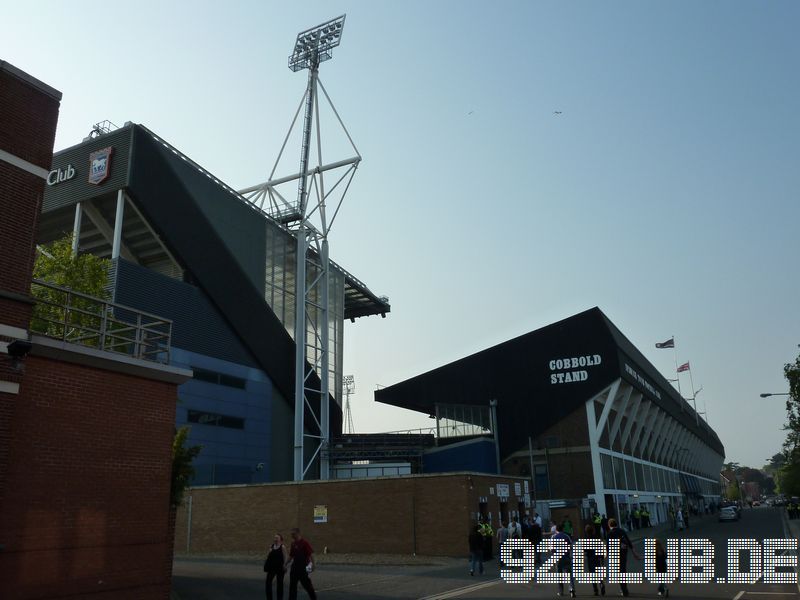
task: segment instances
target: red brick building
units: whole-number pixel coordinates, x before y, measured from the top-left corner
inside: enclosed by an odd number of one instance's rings
[[[31,332],[31,317],[35,301],[31,292],[36,233],[45,183],[50,166],[61,93],[7,63],[0,61],[0,596],[4,598],[100,598],[169,598],[172,557],[172,535],[170,503],[171,453],[177,386],[192,374],[130,352],[130,346],[105,346],[106,325],[122,323],[120,307],[94,299],[102,332],[90,343],[65,319],[61,340]],[[61,314],[70,315],[68,299]]]

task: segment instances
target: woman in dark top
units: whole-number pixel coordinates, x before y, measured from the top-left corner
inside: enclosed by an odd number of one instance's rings
[[[288,553],[284,544],[282,535],[276,533],[275,535],[266,560],[264,564],[264,571],[267,573],[265,587],[267,600],[272,600],[272,580],[276,579],[277,600],[283,600],[283,583],[286,570],[285,565],[288,560]]]
[[[585,550],[584,568],[586,572],[595,572],[598,568],[603,566],[603,557],[592,550]],[[600,535],[593,525],[587,524],[584,531],[584,539],[601,539]],[[605,597],[605,585],[601,579],[598,590],[598,583],[592,583],[593,591],[595,596],[601,595]]]

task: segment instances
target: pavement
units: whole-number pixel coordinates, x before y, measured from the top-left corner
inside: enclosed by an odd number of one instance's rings
[[[469,576],[467,560],[449,559],[360,555],[320,555],[312,579],[321,600],[444,600],[455,598],[470,600],[490,600],[524,598],[550,599],[555,597],[556,585],[535,583],[510,584],[502,581],[496,560],[488,562],[484,576]],[[264,598],[263,557],[238,558],[176,557],[173,572],[173,588],[180,600],[240,600]],[[681,538],[708,538],[715,547],[715,577],[727,577],[726,547],[728,538],[747,538],[758,539],[796,537],[800,534],[800,521],[787,521],[783,510],[764,507],[744,510],[740,521],[720,523],[713,516],[691,520],[691,529],[679,533]],[[800,600],[800,587],[796,584],[675,584],[670,587],[670,598],[695,598],[705,600]],[[642,555],[642,537],[673,538],[679,535],[668,528],[655,527],[634,532],[631,537]],[[630,585],[632,597],[656,597],[656,585],[647,583]],[[577,584],[578,597],[592,595],[591,585]],[[630,560],[629,572],[643,572],[641,562]],[[609,596],[618,594],[618,585],[608,585]],[[305,593],[300,590],[298,598],[306,598]]]

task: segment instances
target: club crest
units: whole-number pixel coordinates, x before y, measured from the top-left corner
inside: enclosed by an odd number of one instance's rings
[[[88,181],[89,183],[97,185],[103,182],[108,176],[110,172],[110,164],[113,151],[113,147],[107,147],[91,153],[89,157],[89,164],[90,162]]]

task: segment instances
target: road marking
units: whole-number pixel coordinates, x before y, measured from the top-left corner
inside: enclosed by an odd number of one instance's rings
[[[749,595],[783,595],[781,596],[798,595],[794,592],[756,592],[748,591],[746,592],[741,592],[740,595],[746,593]]]
[[[740,600],[742,596],[746,593],[745,590],[742,590],[735,596],[733,600]]]
[[[380,579],[368,581],[337,586],[321,589],[315,591],[322,592],[343,589],[367,585],[372,585],[377,583],[399,578],[406,575],[394,575],[396,576],[391,576]]]
[[[444,600],[492,586],[502,582],[502,578],[490,581],[480,583],[451,590],[437,594],[423,597],[418,600]]]

